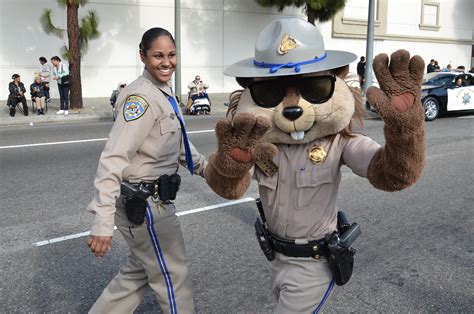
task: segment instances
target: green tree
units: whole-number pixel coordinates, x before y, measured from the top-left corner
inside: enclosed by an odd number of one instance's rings
[[[314,25],[316,20],[323,22],[329,21],[337,12],[345,6],[347,0],[255,0],[258,4],[264,7],[277,7],[280,12],[287,6],[293,6],[300,7],[304,6],[308,18],[308,22],[312,23]]]
[[[62,29],[54,25],[52,19],[52,14],[51,9],[44,9],[43,13],[40,18],[40,22],[43,29],[46,34],[51,34],[62,39],[67,31],[68,45],[61,48],[61,54],[63,58],[68,60],[70,67],[71,87],[70,100],[71,108],[83,108],[82,94],[81,73],[81,56],[86,52],[89,40],[95,39],[99,37],[98,24],[99,20],[97,14],[93,11],[88,11],[88,14],[79,20],[78,10],[80,6],[84,6],[89,0],[56,0],[60,8],[66,8],[67,18],[67,30]]]

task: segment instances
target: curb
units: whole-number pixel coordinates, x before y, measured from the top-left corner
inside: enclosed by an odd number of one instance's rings
[[[112,121],[112,112],[101,112],[99,113],[71,113],[67,116],[61,115],[54,115],[38,116],[35,114],[31,114],[28,116],[18,115],[18,114],[14,117],[9,117],[0,119],[0,126],[28,125],[41,124],[53,123],[58,122],[64,123],[82,121],[104,120],[108,120]]]

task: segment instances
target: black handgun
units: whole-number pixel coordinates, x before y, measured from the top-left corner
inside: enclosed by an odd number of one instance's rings
[[[146,200],[151,194],[151,192],[144,188],[141,184],[137,187],[130,183],[125,181],[124,180],[121,184],[121,194],[128,198],[138,198]]]
[[[359,226],[357,223],[353,223],[344,233],[340,235],[339,240],[339,245],[343,247],[349,248],[356,239],[361,235],[361,231]]]
[[[338,211],[337,214],[337,227],[339,234],[346,232],[344,231],[350,227],[350,224],[346,213],[342,211]]]

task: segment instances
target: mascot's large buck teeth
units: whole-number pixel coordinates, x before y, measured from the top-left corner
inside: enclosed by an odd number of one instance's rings
[[[291,132],[290,134],[292,138],[292,139],[296,141],[301,140],[303,139],[305,135],[304,131],[299,131],[295,132]]]

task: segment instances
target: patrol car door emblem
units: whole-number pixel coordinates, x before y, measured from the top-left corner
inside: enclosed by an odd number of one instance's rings
[[[320,164],[324,163],[325,159],[326,159],[327,153],[322,145],[315,145],[309,150],[308,159],[310,159],[314,165],[315,164]]]
[[[290,51],[298,47],[299,45],[294,38],[290,36],[287,34],[285,34],[281,40],[280,44],[277,51],[281,55],[285,55]]]
[[[139,119],[146,111],[149,105],[148,104],[144,99],[138,96],[133,95],[129,97],[128,98],[124,106],[123,112],[124,118],[126,122],[133,121]]]

